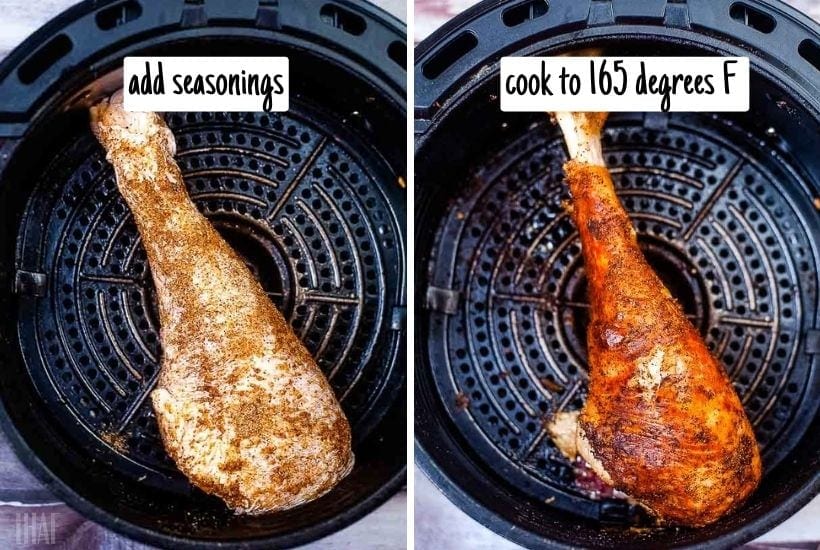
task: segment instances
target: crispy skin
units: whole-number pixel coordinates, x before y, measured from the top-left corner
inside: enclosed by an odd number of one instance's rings
[[[163,355],[158,384],[151,397],[165,447],[181,471],[198,487],[223,499],[234,511],[248,513],[260,513],[286,509],[316,498],[327,492],[353,468],[350,428],[329,384],[304,346],[239,257],[204,218],[189,199],[179,169],[173,159],[175,146],[172,134],[158,114],[124,112],[118,96],[91,109],[91,125],[115,170],[119,189],[131,208],[149,259],[158,300]]]
[[[573,200],[571,215],[580,233],[588,281],[591,320],[588,331],[589,394],[579,420],[578,449],[605,480],[608,476],[613,486],[645,505],[665,522],[690,526],[707,525],[741,504],[758,485],[761,475],[761,460],[753,431],[730,381],[680,307],[645,260],[637,244],[635,230],[617,197],[607,168],[571,160],[564,167]]]

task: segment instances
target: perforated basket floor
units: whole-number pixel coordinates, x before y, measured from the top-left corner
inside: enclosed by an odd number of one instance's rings
[[[177,159],[194,202],[245,260],[277,306],[281,308],[329,378],[351,422],[355,441],[363,439],[385,411],[403,382],[402,366],[396,364],[403,321],[403,244],[395,207],[386,191],[398,181],[375,151],[315,110],[296,103],[287,114],[191,113],[166,116],[178,144]],[[161,353],[153,287],[146,256],[130,212],[117,190],[113,171],[93,137],[84,128],[77,136],[67,136],[64,148],[50,161],[35,184],[18,237],[18,293],[40,297],[20,308],[19,331],[24,357],[32,380],[51,411],[78,444],[88,446],[93,454],[138,481],[186,493],[191,488],[164,452],[148,397],[156,381]]]
[[[547,123],[533,125],[510,145],[478,165],[471,178],[456,191],[438,228],[425,279],[416,284],[426,285],[427,357],[439,396],[461,435],[484,462],[513,486],[537,500],[597,519],[630,521],[637,516],[625,501],[599,497],[575,483],[579,472],[560,453],[546,434],[545,423],[555,412],[579,409],[584,403],[587,379],[585,339],[588,315],[584,269],[577,232],[561,202],[568,198],[561,166],[566,158],[559,133]],[[755,138],[714,118],[675,115],[662,132],[653,131],[634,118],[616,116],[606,129],[603,149],[619,195],[637,228],[641,248],[728,372],[754,426],[767,469],[774,467],[803,433],[817,405],[804,398],[810,367],[804,341],[816,314],[815,241],[811,194],[799,175]]]

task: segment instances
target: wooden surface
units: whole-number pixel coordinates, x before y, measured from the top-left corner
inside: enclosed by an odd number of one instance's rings
[[[29,473],[12,452],[4,435],[0,431],[0,549],[131,550],[150,548],[118,535],[86,519],[56,499]],[[391,550],[406,547],[406,493],[402,491],[385,504],[352,526],[304,547],[311,550],[349,549],[376,550]],[[4,58],[11,50],[38,28],[66,8],[74,4],[76,0],[0,0],[0,59]],[[377,0],[373,2],[405,21],[406,8],[404,0]]]
[[[475,521],[447,500],[418,469],[415,478],[414,521],[415,549],[420,550],[466,548],[478,550],[515,550],[521,547],[497,535]],[[758,550],[767,548],[820,549],[820,496],[802,510],[776,528],[744,548]],[[446,21],[474,4],[476,0],[416,0],[414,41],[418,43]],[[820,0],[791,0],[787,2],[816,19],[820,19]]]

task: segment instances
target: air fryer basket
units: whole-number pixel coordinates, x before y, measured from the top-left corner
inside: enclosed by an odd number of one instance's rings
[[[484,2],[458,17],[420,45],[416,62],[416,334],[416,443],[418,463],[454,503],[497,532],[526,546],[640,547],[702,545],[721,548],[750,539],[787,518],[819,491],[820,477],[818,354],[818,260],[820,256],[820,110],[820,41],[816,24],[783,5],[758,2],[656,2],[538,1]],[[657,528],[627,502],[579,489],[576,470],[546,436],[545,423],[556,411],[580,409],[586,393],[586,284],[578,234],[561,204],[568,196],[561,169],[566,156],[560,133],[543,114],[501,113],[498,104],[498,60],[505,55],[552,55],[587,47],[599,47],[607,55],[742,55],[750,57],[753,68],[751,110],[743,114],[624,114],[611,116],[605,130],[604,153],[620,196],[637,229],[642,250],[728,371],[755,428],[767,472],[760,488],[740,510],[703,529]]]
[[[0,236],[0,298],[5,315],[2,324],[2,423],[22,459],[56,494],[94,520],[138,539],[165,546],[241,543],[246,546],[288,546],[318,538],[355,521],[392,495],[405,482],[404,315],[405,139],[401,131],[405,115],[404,30],[399,21],[363,2],[145,2],[129,0],[110,3],[86,2],[65,13],[31,37],[0,66],[0,205],[4,222]],[[326,372],[352,425],[357,463],[353,473],[324,498],[286,512],[258,517],[234,516],[220,501],[193,488],[165,454],[148,397],[157,377],[160,346],[154,292],[148,265],[133,218],[116,188],[113,171],[89,130],[86,105],[118,85],[122,56],[147,55],[287,55],[291,70],[291,109],[286,113],[169,113],[165,116],[177,139],[177,159],[194,202],[246,261]]]

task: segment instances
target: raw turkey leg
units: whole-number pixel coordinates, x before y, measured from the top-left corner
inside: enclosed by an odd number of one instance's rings
[[[119,94],[91,109],[91,125],[115,170],[118,187],[134,215],[151,267],[158,302],[163,357],[157,386],[151,397],[165,448],[183,473],[198,487],[223,499],[235,512],[262,513],[290,508],[325,494],[351,470],[353,463],[349,425],[325,377],[279,311],[272,304],[245,264],[194,206],[188,196],[179,169],[173,159],[175,144],[172,133],[156,113],[125,112]]]
[[[605,482],[629,495],[668,523],[695,526],[707,525],[738,506],[754,491],[761,477],[761,463],[754,433],[727,375],[708,350],[705,343],[645,259],[638,246],[634,229],[617,196],[601,153],[600,134],[607,114],[556,113],[572,159],[563,166],[572,197],[571,216],[580,234],[587,277],[590,308],[588,334],[589,391],[587,400],[568,438],[566,415],[552,425],[553,437],[565,452],[577,451]]]

